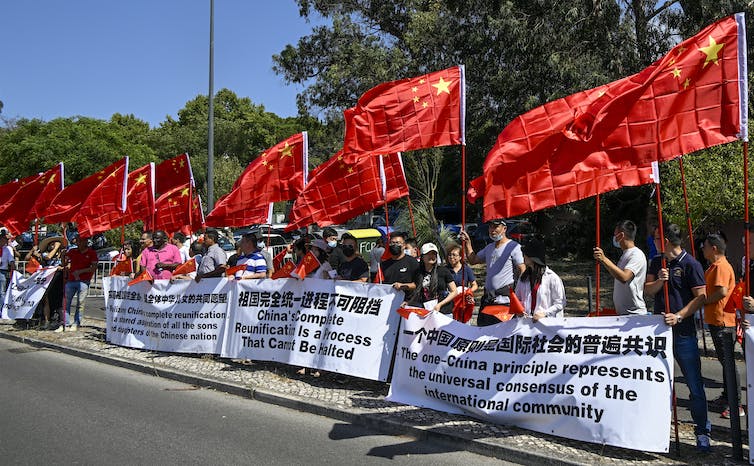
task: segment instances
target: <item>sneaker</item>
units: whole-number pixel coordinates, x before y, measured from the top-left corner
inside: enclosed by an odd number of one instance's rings
[[[721,417],[726,419],[730,419],[731,414],[730,409],[729,407],[726,407],[721,414]],[[739,416],[743,418],[746,414],[745,410],[743,406],[739,406]]]
[[[721,395],[719,397],[713,400],[709,401],[709,404],[713,407],[717,407],[721,408],[726,407],[728,403],[727,396]]]
[[[70,332],[71,331],[75,331],[74,332],[79,330],[79,326],[76,324],[74,324],[69,327]]]
[[[710,437],[706,434],[697,435],[697,440],[696,444],[697,446],[697,450],[701,453],[709,453],[711,450]]]
[[[65,331],[65,327],[64,325],[60,325],[54,332],[55,333],[61,333]]]

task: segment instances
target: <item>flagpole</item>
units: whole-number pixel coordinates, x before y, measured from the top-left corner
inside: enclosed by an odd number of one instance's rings
[[[657,208],[658,224],[658,228],[660,236],[660,249],[661,269],[667,269],[667,264],[665,256],[665,241],[661,201],[660,182],[655,184],[655,189]],[[677,401],[675,391],[674,380],[673,383],[672,395],[673,401],[673,422],[675,434],[676,448],[676,454],[680,457],[680,445],[677,410]],[[670,308],[668,282],[664,280],[663,289],[665,309],[665,314],[670,314]]]
[[[410,199],[410,197],[407,197],[409,213],[414,238],[418,237],[417,236],[417,231],[415,226],[413,210],[412,209],[412,205]]]
[[[684,199],[685,213],[689,238],[691,255],[696,259],[695,242],[694,238],[689,206],[686,181],[685,178],[685,172],[683,164],[683,156],[678,158],[682,186],[682,190]],[[707,349],[706,340],[704,332],[704,308],[703,306],[699,309],[700,315],[700,320],[702,335],[702,340],[704,353],[707,354]]]
[[[208,101],[209,105],[208,112],[208,152],[207,175],[207,211],[210,212],[214,205],[214,113],[213,92],[214,84],[214,0],[210,0],[210,27],[209,50],[209,84]]]
[[[601,312],[600,307],[600,278],[601,266],[599,262],[595,262],[595,302],[596,316],[600,316]],[[595,211],[596,217],[595,221],[596,225],[596,244],[599,248],[601,243],[600,227],[601,223],[600,216],[600,194],[597,192]]]
[[[461,225],[463,230],[465,231],[466,219],[466,147],[464,143],[461,146],[461,211]]]
[[[744,240],[745,251],[744,253],[746,266],[744,268],[744,284],[745,296],[751,296],[750,283],[750,261],[751,259],[749,250],[750,246],[749,227],[749,194],[748,159],[748,141],[743,141],[743,157],[744,179],[744,231],[745,229]]]

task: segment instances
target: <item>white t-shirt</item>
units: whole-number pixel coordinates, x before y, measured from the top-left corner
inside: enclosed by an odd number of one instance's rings
[[[13,249],[9,246],[4,246],[2,249],[2,254],[0,257],[0,270],[8,271],[11,263],[14,263],[15,259]]]
[[[646,280],[647,264],[647,259],[643,252],[637,247],[633,247],[624,251],[616,266],[623,270],[632,270],[634,277],[625,283],[620,282],[617,278],[614,281],[613,302],[616,310],[619,315],[627,315],[632,314],[643,315],[647,313],[646,305],[643,296],[643,288]]]

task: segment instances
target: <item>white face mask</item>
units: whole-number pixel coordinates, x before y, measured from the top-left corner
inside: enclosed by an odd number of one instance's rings
[[[613,246],[620,249],[621,247],[620,243],[613,235],[612,242]]]
[[[495,242],[499,241],[502,239],[502,235],[496,235],[490,234],[489,236],[491,240],[492,240]]]
[[[337,241],[328,241],[327,243],[328,247],[333,248],[335,248],[337,245]]]

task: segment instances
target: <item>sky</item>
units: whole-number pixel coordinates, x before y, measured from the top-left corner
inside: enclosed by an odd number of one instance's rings
[[[49,120],[59,117],[84,116],[108,120],[113,113],[132,114],[156,127],[169,115],[175,117],[185,103],[200,94],[207,95],[209,83],[209,22],[210,0],[139,0],[117,1],[87,0],[25,0],[21,1],[4,1],[0,7],[0,38],[3,44],[0,62],[0,99],[3,103],[2,115],[7,118],[19,117]],[[272,56],[310,32],[316,22],[307,23],[298,13],[298,7],[293,0],[214,0],[214,91],[227,88],[282,117],[297,115],[296,95],[303,87],[287,84],[272,71]]]

